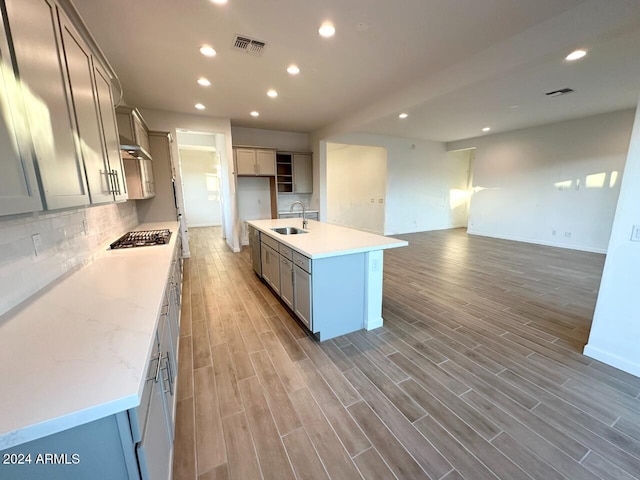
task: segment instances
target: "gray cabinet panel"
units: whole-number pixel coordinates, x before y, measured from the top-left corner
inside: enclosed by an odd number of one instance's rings
[[[75,126],[71,109],[70,94],[60,52],[56,6],[51,0],[5,0],[20,80],[25,103],[25,108],[43,186],[47,209],[63,208],[89,204],[89,197],[80,152],[74,138]]]
[[[116,201],[123,201],[127,199],[127,191],[123,160],[120,153],[120,147],[115,115],[113,93],[112,95],[111,83],[108,76],[101,66],[94,62],[94,68],[97,98],[104,141],[105,152],[109,168],[112,174],[111,177],[114,193],[114,197]]]
[[[15,74],[5,30],[3,14],[0,9],[0,215],[17,214],[42,210],[40,194],[35,172],[34,161],[28,128],[25,120],[24,107]]]
[[[282,299],[290,308],[294,309],[293,282],[293,262],[281,254],[280,257],[280,294]]]
[[[293,189],[294,193],[313,193],[312,159],[312,155],[308,154],[293,154],[293,171],[294,181]]]
[[[93,69],[91,53],[88,47],[71,25],[65,15],[61,13],[60,18],[65,61],[68,74],[72,100],[79,134],[82,155],[92,204],[104,203],[113,201],[111,174],[103,148],[103,140],[98,109],[96,92],[93,81]]]
[[[312,292],[311,275],[297,265],[294,265],[294,310],[296,314],[305,324],[313,332],[312,317]]]

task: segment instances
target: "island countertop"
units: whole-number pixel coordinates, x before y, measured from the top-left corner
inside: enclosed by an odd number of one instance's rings
[[[311,259],[315,259],[401,247],[409,245],[406,241],[322,222],[308,220],[307,233],[291,235],[285,235],[275,232],[271,228],[286,227],[302,228],[302,218],[297,218],[283,219],[254,220],[246,222],[263,233],[290,247]]]
[[[135,230],[169,228],[172,232],[169,244],[139,248],[108,250],[106,244],[90,263],[53,284],[0,317],[0,348],[4,361],[0,363],[2,390],[0,397],[0,451],[5,449],[135,407],[140,403],[150,352],[179,231],[177,221],[139,225]]]

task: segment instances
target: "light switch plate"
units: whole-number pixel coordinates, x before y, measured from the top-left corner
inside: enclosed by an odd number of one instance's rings
[[[632,229],[631,241],[633,241],[640,242],[640,225],[634,225]]]

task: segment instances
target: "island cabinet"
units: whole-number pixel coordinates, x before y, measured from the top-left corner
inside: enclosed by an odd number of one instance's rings
[[[3,19],[3,38],[0,42],[2,69],[2,90],[11,100],[9,108],[16,116],[2,126],[0,130],[8,130],[9,143],[2,142],[4,151],[10,144],[14,152],[6,158],[10,159],[7,177],[0,179],[0,195],[12,201],[2,208],[2,213],[17,213],[38,208],[34,178],[41,193],[42,206],[48,210],[126,199],[126,189],[123,183],[121,158],[112,146],[116,143],[110,80],[101,62],[101,55],[69,0],[4,0]],[[4,183],[24,172],[24,178],[6,192]]]
[[[295,234],[277,233],[288,228],[301,229],[303,221],[297,219],[284,219],[253,220],[248,222],[250,230],[259,234],[262,257],[261,269],[253,269],[309,331],[321,341],[361,329],[373,329],[382,326],[383,249],[407,246],[405,241],[310,220],[305,230]]]
[[[267,149],[244,147],[234,147],[233,151],[235,163],[235,173],[239,176],[276,176],[276,159],[275,150]]]
[[[280,292],[280,262],[279,245],[277,241],[266,235],[261,235],[261,263],[262,277],[278,295]]]

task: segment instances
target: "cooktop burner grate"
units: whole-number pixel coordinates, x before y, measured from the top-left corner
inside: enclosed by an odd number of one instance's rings
[[[167,229],[163,229],[161,230],[131,231],[127,233],[114,242],[110,244],[110,249],[128,248],[158,245],[163,245],[168,243],[171,235],[171,231]]]

